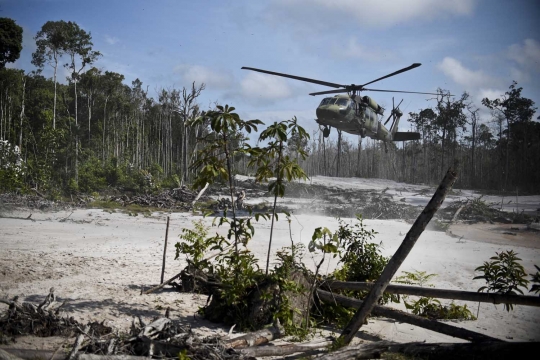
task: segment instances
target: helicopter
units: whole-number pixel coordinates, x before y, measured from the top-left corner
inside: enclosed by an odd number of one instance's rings
[[[397,132],[400,118],[404,113],[398,108],[402,101],[395,108],[393,99],[393,107],[391,113],[383,124],[381,120],[385,109],[369,96],[359,96],[362,91],[388,92],[439,95],[434,93],[393,90],[367,89],[365,86],[421,66],[420,62],[371,81],[362,85],[345,85],[292,75],[243,66],[241,69],[249,70],[293,79],[336,88],[336,90],[332,90],[310,93],[313,96],[319,95],[338,94],[332,97],[325,97],[316,109],[317,123],[323,127],[323,134],[325,138],[329,136],[331,127],[355,135],[360,135],[363,139],[367,136],[373,139],[380,140],[385,143],[395,141],[407,141],[420,139],[420,132]],[[388,130],[385,125],[393,118],[391,126]]]

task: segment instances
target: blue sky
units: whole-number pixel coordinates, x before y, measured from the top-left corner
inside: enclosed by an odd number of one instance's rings
[[[153,95],[161,88],[190,86],[192,81],[207,84],[200,101],[204,108],[216,102],[235,106],[243,117],[260,119],[268,123],[296,116],[310,132],[316,130],[315,110],[322,97],[309,97],[308,92],[330,90],[321,86],[243,70],[242,65],[344,84],[362,84],[417,62],[422,63],[421,67],[371,85],[371,88],[427,92],[435,92],[438,87],[449,90],[456,96],[468,91],[474,103],[481,108],[480,98],[494,98],[503,94],[514,79],[524,88],[523,95],[540,104],[540,2],[536,0],[503,1],[499,0],[283,0],[189,1],[97,0],[89,1],[67,0],[0,0],[0,16],[13,18],[24,30],[23,51],[19,60],[10,66],[32,71],[31,54],[35,49],[34,36],[48,20],[74,21],[91,33],[95,49],[103,54],[96,67],[125,74],[127,84],[138,77]],[[386,108],[391,108],[393,95],[406,114],[436,104],[423,95],[364,92]],[[489,121],[489,112],[482,111],[482,120]],[[401,129],[407,131],[408,125],[402,122]],[[49,68],[44,75],[53,76]]]

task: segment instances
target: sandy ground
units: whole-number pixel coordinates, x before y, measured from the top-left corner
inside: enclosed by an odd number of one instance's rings
[[[203,320],[197,314],[197,309],[206,303],[205,295],[179,293],[170,289],[148,295],[141,295],[141,290],[160,282],[166,219],[170,215],[170,224],[165,279],[173,276],[185,266],[184,258],[175,260],[175,245],[183,227],[192,227],[192,221],[201,217],[186,213],[154,213],[150,216],[131,216],[125,213],[93,209],[80,209],[71,211],[43,212],[32,210],[3,211],[0,220],[0,297],[12,297],[18,294],[24,300],[38,302],[43,299],[51,287],[55,287],[59,300],[67,300],[66,313],[84,322],[97,320],[120,329],[128,329],[134,315],[139,315],[148,320],[164,314],[166,308],[170,307],[172,317],[191,324],[195,331],[204,334],[226,334],[229,328]],[[436,288],[475,291],[484,284],[481,280],[473,280],[475,269],[497,252],[512,249],[518,253],[527,272],[533,274],[535,264],[540,265],[540,233],[527,231],[523,226],[508,231],[507,225],[457,225],[451,227],[452,237],[440,232],[426,230],[398,272],[419,270],[437,274],[432,282]],[[540,308],[517,306],[509,313],[500,305],[470,303],[466,305],[479,317],[477,321],[454,322],[455,325],[508,341],[540,341]],[[385,319],[370,319],[369,324],[362,327],[357,339],[383,339],[401,342],[416,341],[439,342],[455,342],[460,340],[413,326]],[[308,244],[315,227],[325,226],[332,230],[338,229],[338,221],[332,217],[299,215],[293,217],[289,236],[289,224],[281,218],[274,231],[273,250],[290,245],[291,240]],[[385,256],[392,256],[411,226],[402,221],[368,220],[364,223],[378,232],[374,241],[382,242]],[[261,260],[266,258],[270,226],[269,221],[255,224],[256,236],[248,246]],[[43,347],[42,340],[24,338],[18,343],[22,346]],[[307,253],[306,264],[313,268],[315,260]],[[332,271],[335,261],[323,266],[325,272]],[[5,217],[27,217],[31,213],[34,221]],[[224,228],[211,230],[224,232]]]

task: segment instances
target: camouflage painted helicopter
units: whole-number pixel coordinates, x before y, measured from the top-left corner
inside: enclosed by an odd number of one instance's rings
[[[363,138],[367,136],[373,139],[380,140],[386,143],[392,141],[407,141],[420,139],[420,134],[416,132],[397,132],[400,118],[403,114],[399,108],[400,102],[397,107],[394,107],[383,125],[380,118],[384,113],[384,109],[368,96],[360,96],[361,91],[391,92],[436,95],[436,93],[431,93],[391,90],[367,89],[365,86],[415,68],[421,66],[420,62],[361,85],[344,85],[281,73],[248,67],[241,67],[244,69],[293,79],[331,87],[339,89],[310,93],[313,96],[317,95],[338,94],[332,97],[327,97],[322,100],[316,110],[317,117],[316,122],[323,127],[323,136],[328,138],[331,126],[351,134],[359,135]],[[392,117],[393,121],[389,130],[385,126]],[[347,93],[346,95],[339,93]]]

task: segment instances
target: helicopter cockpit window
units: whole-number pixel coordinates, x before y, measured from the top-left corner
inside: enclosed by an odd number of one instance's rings
[[[335,104],[339,106],[346,107],[349,105],[349,99],[342,98],[338,98]]]
[[[326,98],[324,98],[321,102],[319,106],[328,105],[332,104],[334,100],[334,98],[330,97]]]

